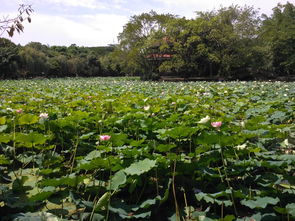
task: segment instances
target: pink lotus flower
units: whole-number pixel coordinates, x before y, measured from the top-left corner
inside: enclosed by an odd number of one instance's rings
[[[22,113],[24,111],[21,109],[17,109],[16,112],[18,113]]]
[[[211,122],[211,126],[216,128],[220,128],[222,126],[222,122],[220,121],[216,122]]]
[[[106,135],[100,135],[99,139],[102,141],[108,141],[111,137],[112,136]]]

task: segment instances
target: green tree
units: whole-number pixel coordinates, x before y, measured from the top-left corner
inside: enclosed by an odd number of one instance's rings
[[[42,44],[39,42],[31,42],[27,44],[26,43],[26,47],[30,47],[38,51],[42,52],[47,55],[50,53],[49,46]]]
[[[125,71],[128,69],[122,68],[127,66],[127,61],[125,58],[125,52],[121,50],[117,49],[114,50],[114,51],[104,56],[100,57],[100,61],[103,74],[102,72],[103,77],[104,76],[124,76],[130,74],[127,72],[128,73],[124,73],[124,69]]]
[[[21,62],[21,73],[24,75],[21,77],[31,77],[46,76],[48,72],[48,68],[47,57],[43,52],[29,46],[25,46],[20,50],[19,54]]]
[[[244,6],[246,7],[233,6],[229,6],[231,7],[219,9],[212,19],[213,25],[209,33],[206,37],[209,43],[209,46],[217,59],[215,59],[215,66],[218,68],[217,75],[227,78],[242,78],[247,76],[251,77],[251,73],[258,72],[257,68],[263,65],[263,50],[258,47],[258,41],[257,37],[261,21],[257,10],[252,7]]]
[[[68,58],[64,55],[62,54],[56,54],[58,55],[49,58],[48,61],[48,77],[64,77],[68,76],[68,67],[67,62]]]
[[[76,77],[81,76],[86,76],[86,74],[87,60],[84,58],[77,57],[73,57],[67,60],[67,72],[64,73],[67,73],[67,76],[72,76]]]
[[[188,20],[184,18],[176,18],[169,21],[166,25],[165,32],[159,32],[154,35],[154,41],[150,44],[155,44],[154,42],[159,41],[159,48],[161,53],[166,53],[167,51],[173,53],[173,57],[171,59],[161,62],[158,68],[160,73],[178,74],[180,76],[184,77],[188,77],[196,68],[197,62],[193,61],[193,58],[196,54],[193,41],[198,41],[199,37],[193,32],[192,27],[192,21]]]
[[[118,35],[119,43],[119,49],[123,52],[118,55],[124,57],[125,61],[125,66],[121,68],[123,72],[133,75],[140,73],[142,74],[150,71],[148,62],[147,64],[146,56],[147,42],[152,33],[159,31],[163,31],[167,22],[176,16],[169,14],[159,14],[154,11],[150,11],[149,13],[143,13],[139,15],[132,16],[128,23],[123,27],[123,32]]]
[[[18,46],[9,40],[4,38],[0,38],[0,78],[4,79],[7,78],[16,78],[19,67],[18,64],[20,59],[18,54],[19,52],[20,46]]]
[[[258,42],[257,39],[260,22],[257,11],[250,7],[231,6],[227,8],[222,8],[217,11],[205,12],[198,12],[196,19],[187,20],[183,18],[174,20],[167,24],[166,35],[170,37],[170,42],[173,46],[174,55],[172,59],[164,62],[159,66],[160,71],[175,71],[180,75],[184,77],[199,77],[197,76],[214,77],[212,76],[231,78],[239,78],[242,73],[247,73],[255,66],[253,62],[260,52],[260,50],[257,46]],[[167,46],[163,45],[162,47],[165,51]]]
[[[262,41],[269,50],[269,60],[271,61],[270,68],[275,74],[277,76],[286,76],[295,75],[295,6],[289,2],[284,5],[278,4],[273,10],[273,14],[270,16],[263,15],[264,20],[260,36]]]
[[[85,65],[86,72],[85,75],[88,76],[98,76],[101,72],[102,74],[102,69],[101,64],[98,57],[97,57],[93,51],[90,51],[86,58],[85,59],[86,64]]]

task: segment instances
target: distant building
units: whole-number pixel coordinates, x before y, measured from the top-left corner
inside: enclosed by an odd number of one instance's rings
[[[168,37],[165,37],[161,39],[163,40],[157,41],[159,42],[154,43],[154,45],[148,48],[146,58],[150,64],[151,66],[151,70],[152,72],[157,74],[160,76],[167,74],[168,73],[160,73],[159,70],[159,66],[160,66],[162,62],[169,60],[173,57],[172,47],[172,43],[170,42]],[[163,43],[168,43],[169,47],[170,45],[169,49],[165,50],[166,51],[161,51],[160,48]]]

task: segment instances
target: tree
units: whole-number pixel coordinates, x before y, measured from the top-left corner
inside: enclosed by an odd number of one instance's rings
[[[16,78],[19,66],[18,65],[20,59],[19,56],[19,49],[21,48],[9,40],[4,38],[0,38],[0,78]]]
[[[269,17],[265,15],[263,16],[264,20],[260,36],[262,41],[269,50],[269,60],[271,61],[270,68],[273,67],[273,70],[276,76],[286,76],[295,75],[295,6],[289,2],[284,5],[278,4],[273,10],[273,14]]]
[[[157,31],[159,32],[153,35],[154,41],[150,42],[155,42],[161,40],[159,43],[160,45],[159,50],[160,48],[160,53],[164,53],[168,51],[172,52],[173,54],[172,58],[168,60],[161,62],[157,70],[161,73],[167,73],[176,74],[183,77],[188,77],[196,68],[197,62],[192,60],[196,53],[193,45],[193,41],[200,38],[193,32],[192,27],[192,21],[188,20],[184,18],[176,18],[166,23],[165,32]]]
[[[127,62],[124,56],[125,56],[125,53],[117,48],[114,51],[109,53],[110,54],[105,55],[100,58],[100,63],[102,67],[103,76],[122,76],[130,74],[128,73],[124,73],[122,69],[126,70],[126,68],[122,68],[127,66]]]
[[[122,71],[129,74],[133,75],[139,73],[144,73],[149,71],[149,66],[146,59],[146,55],[147,43],[152,33],[159,31],[164,31],[166,23],[170,20],[175,18],[175,16],[170,14],[159,14],[154,11],[150,11],[149,13],[143,13],[139,15],[132,16],[129,22],[123,27],[123,32],[118,35],[119,43],[119,49],[123,52],[119,55],[124,57],[126,66],[122,67]]]
[[[8,34],[11,38],[16,30],[18,33],[23,32],[24,28],[23,24],[22,24],[26,19],[29,23],[31,22],[31,18],[30,16],[33,11],[31,5],[29,5],[21,4],[19,7],[17,16],[13,18],[9,18],[7,17],[2,20],[0,20],[0,35],[1,37],[6,30]]]
[[[214,65],[217,69],[217,75],[221,77],[239,79],[246,77],[246,76],[251,77],[251,73],[257,72],[257,67],[262,66],[264,56],[259,56],[262,52],[258,45],[257,39],[261,23],[258,11],[252,7],[246,6],[242,7],[235,5],[237,6],[231,6],[227,8],[221,8],[216,13],[212,12],[213,16],[211,20],[212,24],[208,24],[211,30],[205,38],[210,49],[213,53],[216,59],[215,60]],[[203,18],[200,12],[200,18]]]
[[[86,73],[84,74],[87,76],[98,76],[102,71],[101,64],[98,58],[92,50],[87,56],[85,59],[86,63],[85,68]]]
[[[166,35],[170,37],[170,42],[173,46],[174,55],[171,60],[163,62],[159,68],[160,71],[168,71],[175,72],[184,77],[214,77],[239,78],[242,72],[247,73],[252,66],[253,58],[258,53],[257,42],[257,38],[260,21],[258,16],[258,12],[251,7],[231,6],[227,8],[222,8],[217,11],[205,12],[198,12],[196,19],[186,20],[185,18],[172,20],[167,26],[166,31]],[[165,45],[163,45],[162,49],[166,50]]]
[[[21,62],[21,73],[23,73],[23,77],[37,77],[42,76],[46,77],[48,70],[47,56],[43,52],[29,46],[25,46],[20,50],[19,54]]]

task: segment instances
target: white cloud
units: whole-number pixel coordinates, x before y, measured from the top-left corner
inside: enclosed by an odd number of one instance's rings
[[[39,0],[38,3],[43,2],[49,4],[57,4],[63,6],[80,7],[96,9],[98,8],[101,9],[105,9],[106,7],[104,4],[99,2],[100,1],[94,0]]]
[[[164,4],[166,9],[165,11],[169,11],[173,12],[175,11],[179,13],[179,15],[182,15],[190,17],[194,15],[196,15],[192,12],[199,11],[206,11],[211,10],[218,9],[221,7],[219,6],[227,7],[231,5],[236,5],[243,6],[245,5],[252,6],[256,9],[260,8],[262,13],[271,14],[273,8],[280,2],[284,4],[289,0],[279,0],[281,1],[275,0],[221,0],[223,1],[217,0],[207,0],[203,1],[193,0],[154,0],[156,1]]]
[[[32,5],[38,4],[39,5],[41,4],[46,5],[55,5],[61,7],[73,7],[89,9],[96,9],[105,10],[109,9],[109,10],[114,8],[118,9],[122,8],[122,5],[126,3],[129,3],[125,0],[31,0],[36,2]],[[30,1],[29,0],[25,0],[28,1]]]
[[[15,43],[26,44],[32,41],[41,42],[42,44],[57,45],[64,45],[68,46],[71,44],[76,44],[82,46],[103,46],[112,43],[116,43],[118,32],[122,31],[122,26],[126,23],[128,18],[123,16],[107,14],[87,15],[81,17],[81,21],[77,22],[71,20],[60,16],[52,16],[36,13],[31,24],[24,23],[25,28],[24,33],[18,35],[17,32],[12,39]]]
[[[280,1],[284,5],[288,0],[204,0],[132,0],[38,0],[1,0],[1,7],[0,20],[4,14],[10,17],[17,16],[17,8],[19,3],[33,4],[33,8],[35,11],[32,15],[32,24],[24,23],[25,29],[21,36],[16,33],[12,40],[17,43],[26,44],[31,41],[35,41],[51,45],[69,45],[73,43],[86,46],[94,46],[105,45],[117,42],[118,33],[122,31],[124,26],[132,15],[144,12],[148,12],[153,9],[160,13],[169,13],[190,18],[195,17],[195,11],[204,11],[218,9],[222,6],[239,5],[253,5],[256,9],[261,8],[261,13],[271,14],[272,10]]]

